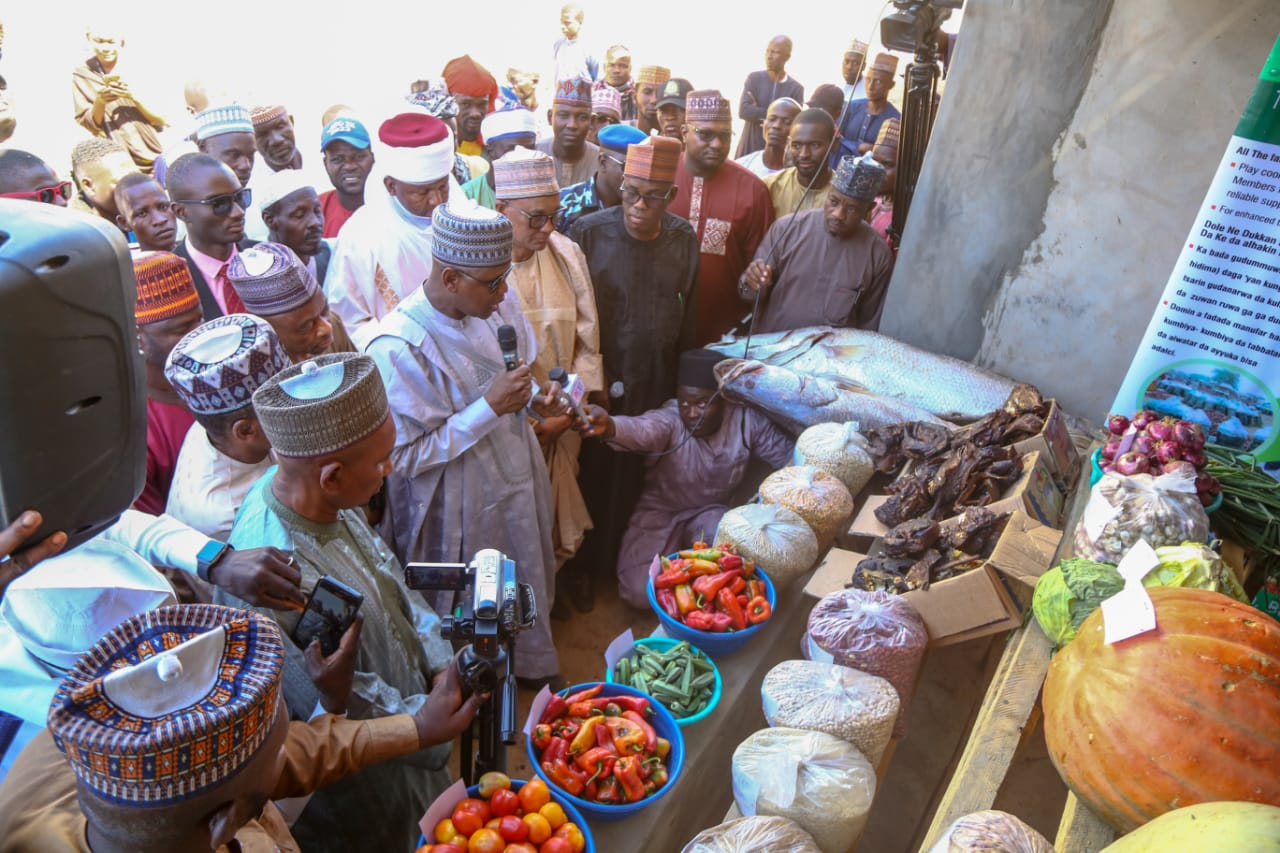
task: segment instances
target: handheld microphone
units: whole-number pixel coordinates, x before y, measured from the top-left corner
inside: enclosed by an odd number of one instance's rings
[[[517,352],[517,338],[515,328],[507,323],[498,327],[497,332],[497,340],[502,353],[503,360],[507,371],[513,371],[519,368],[519,358]]]
[[[569,405],[577,417],[584,423],[589,423],[584,410],[581,405],[586,393],[585,385],[577,374],[568,374],[563,367],[555,367],[549,373],[549,379],[559,383],[562,389],[562,400]]]

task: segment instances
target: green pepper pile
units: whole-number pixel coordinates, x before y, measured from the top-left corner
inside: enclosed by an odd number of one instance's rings
[[[713,664],[701,651],[682,641],[664,653],[638,644],[632,654],[619,660],[615,666],[613,674],[615,682],[627,685],[650,695],[660,702],[678,719],[692,716],[706,709],[715,690],[715,674]]]
[[[666,761],[670,751],[670,742],[659,736],[646,719],[655,712],[647,697],[599,695],[606,685],[599,684],[568,696],[553,695],[533,730],[532,743],[542,771],[551,782],[573,796],[599,803],[617,805],[634,803],[654,794],[669,781]]]

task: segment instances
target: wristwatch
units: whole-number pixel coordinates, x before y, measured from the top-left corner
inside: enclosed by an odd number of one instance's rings
[[[210,572],[226,555],[234,550],[230,544],[219,542],[211,539],[197,554],[197,574],[200,579],[208,583],[213,583],[210,578]]]

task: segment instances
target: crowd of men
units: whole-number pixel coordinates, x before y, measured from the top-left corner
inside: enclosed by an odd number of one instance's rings
[[[71,153],[71,181],[29,152],[0,148],[0,198],[73,207],[116,225],[133,258],[136,321],[147,395],[145,489],[108,531],[62,555],[63,534],[32,544],[39,506],[0,533],[0,772],[0,850],[410,850],[425,806],[448,784],[449,745],[484,697],[465,697],[437,615],[449,606],[404,585],[406,562],[466,562],[483,547],[510,555],[543,613],[562,621],[593,607],[594,584],[615,576],[622,601],[643,609],[649,560],[713,531],[753,458],[772,468],[789,460],[793,438],[762,415],[718,397],[713,342],[727,333],[827,325],[877,329],[894,261],[888,233],[899,118],[889,101],[898,59],[855,40],[841,59],[843,84],[819,86],[811,99],[786,70],[792,41],[776,36],[737,99],[738,145],[732,99],[653,64],[636,67],[621,43],[596,56],[581,39],[582,9],[563,7],[551,107],[537,106],[537,75],[512,68],[501,81],[467,54],[448,61],[438,78],[413,82],[398,113],[375,120],[334,104],[317,139],[298,130],[286,104],[207,103],[203,92],[187,92],[195,129],[178,140],[115,70],[124,43],[117,32],[89,31],[87,60],[72,73],[75,119],[89,134]],[[293,640],[305,601],[324,576],[363,595],[360,614],[331,654]],[[521,638],[516,673],[525,687],[565,684],[548,618]]]

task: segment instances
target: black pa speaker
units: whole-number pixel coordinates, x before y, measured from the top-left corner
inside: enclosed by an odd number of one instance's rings
[[[28,508],[42,512],[45,521],[31,543],[59,530],[67,532],[69,549],[99,533],[133,503],[144,485],[146,453],[145,374],[134,321],[136,285],[127,244],[116,227],[99,218],[37,202],[0,199],[0,530]]]

